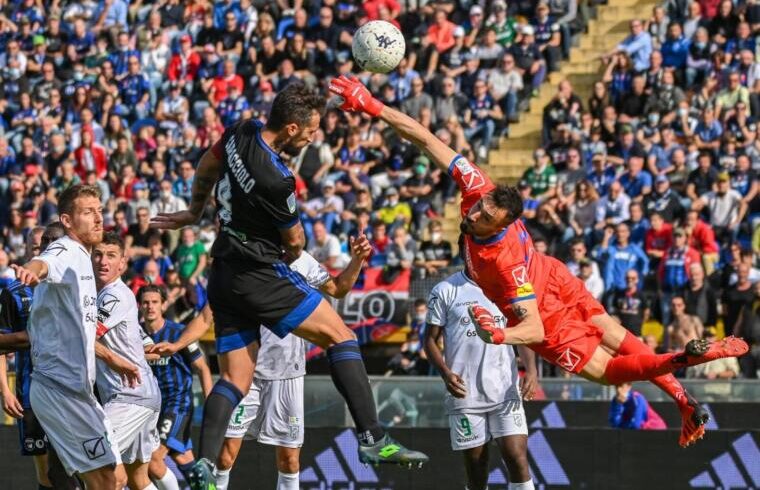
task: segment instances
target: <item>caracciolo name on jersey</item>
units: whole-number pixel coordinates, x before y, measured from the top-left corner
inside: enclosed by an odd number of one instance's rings
[[[427,321],[428,325],[437,325],[443,328],[444,340],[444,358],[447,366],[455,373],[462,377],[467,388],[467,396],[459,400],[447,393],[445,402],[447,413],[481,413],[493,410],[511,401],[520,399],[518,388],[518,375],[513,346],[488,345],[479,338],[469,316],[468,309],[469,305],[478,304],[485,307],[490,311],[501,328],[506,328],[506,319],[495,305],[485,297],[481,289],[462,272],[457,272],[435,286],[429,296]]]
[[[228,159],[228,165],[231,172],[237,181],[242,190],[246,193],[250,193],[255,184],[255,180],[254,180],[245,166],[242,159],[238,153],[234,135],[231,135],[225,145],[225,149]]]

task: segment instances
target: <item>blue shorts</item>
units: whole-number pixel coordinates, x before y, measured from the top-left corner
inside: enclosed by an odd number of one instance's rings
[[[191,406],[187,409],[166,409],[161,412],[158,423],[158,429],[160,442],[172,451],[178,453],[183,453],[193,448],[191,433],[193,414],[193,407]]]
[[[282,339],[300,325],[318,306],[322,300],[322,295],[308,284],[303,276],[292,270],[283,262],[268,264],[233,261],[216,258],[212,263],[208,286],[208,298],[213,314],[217,348],[217,353],[223,353],[242,348],[259,339],[259,326],[263,325]]]

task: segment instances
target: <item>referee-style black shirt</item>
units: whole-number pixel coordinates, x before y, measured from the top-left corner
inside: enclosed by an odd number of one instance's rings
[[[280,230],[294,226],[299,220],[295,192],[295,178],[279,156],[261,138],[262,123],[246,119],[227,128],[222,137],[212,148],[214,155],[223,161],[222,171],[216,186],[215,196],[217,204],[217,213],[222,229],[211,251],[211,256],[228,259],[251,260],[266,263],[272,263],[278,260],[282,253]]]

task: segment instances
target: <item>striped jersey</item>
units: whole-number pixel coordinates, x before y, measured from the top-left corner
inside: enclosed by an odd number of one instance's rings
[[[10,283],[8,287],[0,292],[0,331],[7,332],[18,332],[26,330],[32,302],[32,288],[15,280]],[[29,350],[24,350],[16,352],[16,396],[24,409],[30,409],[29,390],[32,368],[31,356]]]
[[[193,380],[192,363],[203,355],[198,344],[194,342],[170,357],[162,357],[156,360],[148,361],[158,382],[159,389],[162,395],[162,402],[161,411],[164,412],[168,409],[177,410],[189,410],[192,406],[192,388]],[[166,320],[163,327],[155,333],[147,335],[156,343],[165,342],[176,342],[185,329],[185,325]]]

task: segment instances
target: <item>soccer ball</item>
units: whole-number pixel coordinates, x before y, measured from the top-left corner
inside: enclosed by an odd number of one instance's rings
[[[360,27],[354,35],[352,46],[353,57],[361,69],[376,73],[388,73],[398,65],[405,53],[405,39],[399,29],[387,21],[378,20],[368,22]]]

